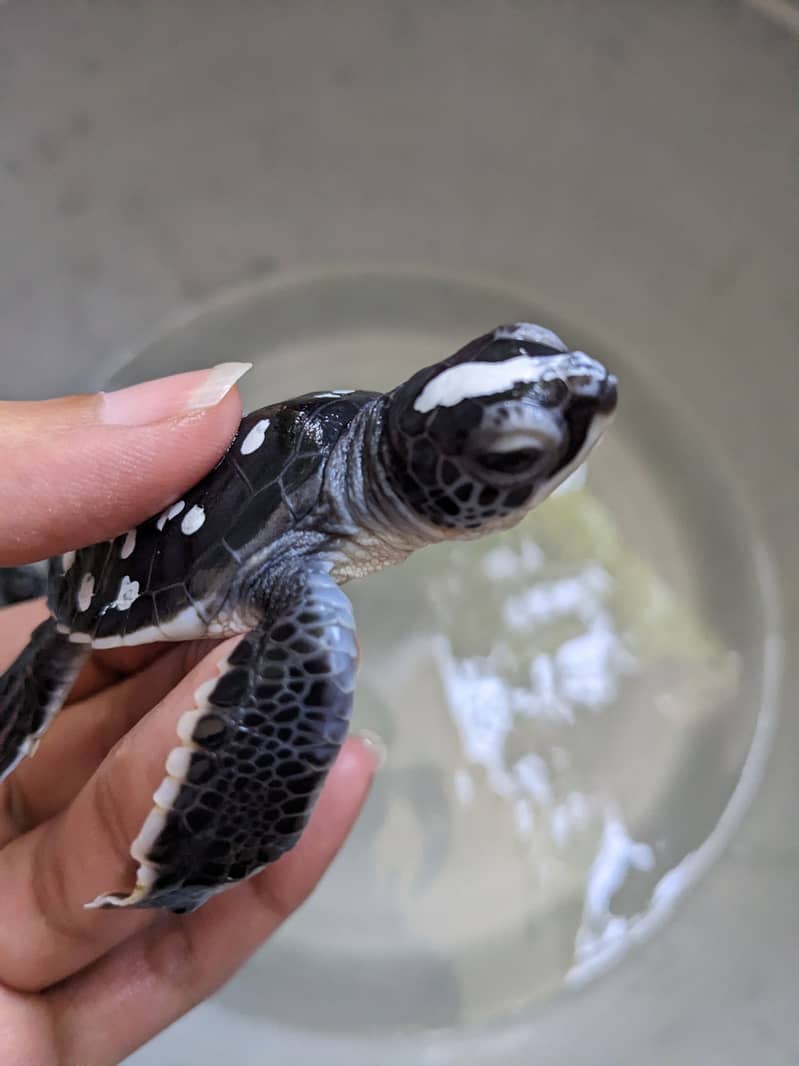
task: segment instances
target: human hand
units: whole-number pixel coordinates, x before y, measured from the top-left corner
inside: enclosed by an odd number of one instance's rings
[[[92,655],[33,759],[25,759],[0,786],[0,1044],[4,1066],[102,1066],[118,1062],[221,985],[310,893],[342,844],[365,799],[377,760],[374,748],[354,738],[345,744],[299,845],[260,874],[212,899],[198,911],[181,917],[150,910],[86,911],[83,905],[110,886],[129,884],[135,867],[128,850],[150,808],[179,719],[201,683],[217,676],[216,663],[230,653],[234,641],[122,648]],[[39,403],[0,403],[0,451],[5,459],[0,479],[5,507],[0,522],[0,565],[15,565],[120,534],[160,510],[199,479],[222,455],[239,423],[240,404],[230,376],[214,371],[180,376],[107,397],[74,397]],[[9,664],[47,610],[40,601],[0,610],[0,669]]]

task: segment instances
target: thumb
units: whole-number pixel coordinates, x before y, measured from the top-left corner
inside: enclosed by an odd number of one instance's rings
[[[68,397],[41,402],[0,402],[0,500],[0,565],[16,565],[114,537],[161,510],[203,476],[222,457],[237,428],[241,413],[238,391],[232,388],[250,364],[229,363],[137,385],[117,392]]]

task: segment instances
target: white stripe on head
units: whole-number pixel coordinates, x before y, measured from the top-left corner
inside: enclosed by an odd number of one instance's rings
[[[536,358],[523,354],[498,362],[473,362],[460,364],[446,369],[430,380],[416,399],[413,406],[416,411],[426,413],[439,406],[452,407],[466,399],[505,393],[519,383],[533,383],[551,375],[560,376],[565,374],[570,365],[571,353],[565,355]]]
[[[560,352],[567,352],[567,347],[560,337],[548,329],[534,323],[522,322],[507,326],[499,327],[494,331],[494,339],[498,340],[505,339],[524,341],[549,346]]]

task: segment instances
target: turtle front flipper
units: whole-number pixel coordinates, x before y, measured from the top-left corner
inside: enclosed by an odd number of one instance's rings
[[[0,780],[7,776],[26,755],[32,755],[55,714],[59,711],[89,652],[86,646],[70,642],[66,636],[58,632],[55,621],[51,618],[40,624],[31,635],[30,641],[0,679]]]
[[[262,623],[244,638],[220,665],[221,677],[197,689],[196,708],[183,714],[177,730],[183,745],[172,750],[166,762],[167,776],[154,795],[155,805],[130,849],[139,865],[136,884],[131,894],[104,894],[87,906],[163,907],[179,913],[192,911],[221,889],[256,872],[296,845],[348,730],[358,656],[350,601],[324,570],[296,573],[269,594]]]

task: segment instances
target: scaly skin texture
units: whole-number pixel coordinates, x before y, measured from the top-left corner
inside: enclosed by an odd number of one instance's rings
[[[314,394],[261,409],[244,419],[227,454],[205,478],[159,515],[119,537],[53,560],[49,602],[56,622],[41,630],[0,682],[0,734],[7,742],[0,755],[9,769],[30,749],[58,707],[80,654],[65,649],[249,633],[180,725],[181,747],[172,752],[153,809],[130,851],[140,866],[133,891],[99,896],[94,906],[166,907],[180,911],[193,910],[214,893],[271,862],[296,844],[347,731],[355,681],[356,645],[350,604],[337,584],[404,559],[414,549],[453,537],[472,538],[513,524],[548,495],[588,455],[616,406],[616,382],[603,366],[540,327],[518,322],[484,335],[385,395],[363,392]],[[42,685],[23,683],[33,665],[45,677]],[[48,646],[62,653],[43,671]]]
[[[179,912],[192,911],[223,886],[252,874],[294,846],[304,829],[324,781],[347,734],[352,704],[357,652],[350,601],[324,571],[310,570],[286,576],[271,592],[262,623],[246,636],[220,666],[220,676],[206,699],[201,692],[197,708],[184,715],[177,731],[184,743],[167,759],[167,777],[155,796],[156,804],[131,850],[140,863],[137,884],[129,895],[109,894],[94,901],[95,906],[167,907]]]

